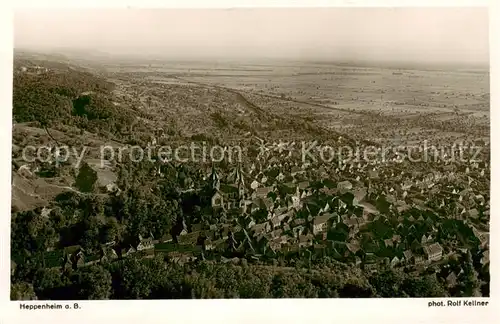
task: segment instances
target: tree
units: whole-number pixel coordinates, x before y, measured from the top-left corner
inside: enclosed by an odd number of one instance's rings
[[[112,284],[112,280],[111,275],[108,270],[107,270],[101,266],[96,265],[83,268],[81,268],[74,274],[72,279],[76,294],[77,299],[98,300],[107,299],[111,296]]]
[[[11,286],[10,296],[11,300],[37,300],[37,297],[34,291],[33,285],[29,283],[23,282],[19,282],[21,283],[12,283]]]
[[[404,278],[404,274],[398,271],[390,269],[375,275],[370,278],[370,282],[375,289],[378,296],[383,297],[404,297],[404,293],[401,288]]]
[[[122,166],[120,166],[118,174],[118,177],[117,184],[120,189],[125,191],[129,189],[130,185],[129,184],[129,174],[127,170]]]
[[[98,178],[97,176],[97,172],[90,167],[86,162],[83,162],[82,166],[80,167],[78,175],[76,179],[75,186],[82,192],[93,192]]]
[[[470,251],[468,251],[464,258],[465,259],[463,264],[464,274],[465,274],[464,279],[460,282],[463,289],[463,296],[469,296],[480,295],[480,289],[481,283],[479,279],[479,273],[475,270],[472,255]]]
[[[57,300],[72,299],[72,294],[69,288],[71,283],[67,280],[68,278],[60,273],[59,269],[48,269],[40,268],[36,273],[34,277],[33,283],[38,299],[45,300]]]
[[[90,215],[81,221],[79,225],[82,231],[82,235],[79,242],[84,249],[88,251],[98,251],[101,241],[101,237],[100,232],[102,231],[103,225],[102,219],[98,216]]]
[[[144,299],[149,298],[155,285],[155,276],[161,276],[161,269],[155,269],[147,264],[145,260],[135,258],[131,258],[120,264],[118,269],[113,275],[116,282],[115,293],[117,298],[124,299]]]
[[[404,280],[402,287],[407,295],[411,297],[427,297],[425,298],[433,297],[446,297],[447,295],[446,291],[438,280],[435,274],[430,275],[419,277],[409,277]]]
[[[122,234],[120,225],[115,217],[109,217],[106,224],[103,228],[103,240],[101,241],[108,242],[114,241],[116,240],[120,241]]]

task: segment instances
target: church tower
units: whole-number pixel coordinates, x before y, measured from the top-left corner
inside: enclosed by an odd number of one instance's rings
[[[245,193],[245,189],[244,174],[242,168],[240,164],[238,164],[238,165],[230,175],[228,180],[233,184],[237,186],[240,199],[244,197]]]
[[[219,190],[220,186],[220,178],[215,169],[215,167],[216,166],[212,165],[212,169],[211,173],[209,177],[209,181],[211,186],[213,190]]]
[[[245,194],[245,185],[243,176],[241,175],[238,179],[238,183],[237,181],[239,196],[240,198],[244,198]]]

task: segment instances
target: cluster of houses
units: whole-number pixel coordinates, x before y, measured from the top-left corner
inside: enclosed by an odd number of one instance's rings
[[[50,72],[48,68],[36,65],[37,66],[23,66],[19,67],[16,71],[18,73],[40,74],[41,74]]]
[[[471,249],[476,241],[483,252],[483,263],[489,263],[489,234],[486,226],[480,226],[479,218],[489,216],[489,202],[471,186],[464,188],[457,187],[458,170],[440,170],[432,173],[393,168],[373,167],[352,163],[334,170],[321,163],[299,163],[284,159],[277,159],[271,152],[245,169],[240,164],[222,176],[213,165],[206,179],[206,188],[199,191],[208,205],[205,211],[218,215],[224,214],[226,221],[213,224],[183,224],[182,230],[173,236],[169,234],[157,239],[140,237],[125,247],[118,244],[108,245],[97,255],[87,257],[82,249],[62,253],[65,264],[77,266],[123,258],[136,253],[149,257],[161,253],[174,262],[184,262],[236,252],[250,254],[254,257],[279,254],[288,255],[304,254],[332,256],[340,260],[362,266],[366,269],[375,271],[380,264],[398,267],[424,268],[443,261],[459,250]],[[477,167],[464,172],[466,179],[477,179],[482,176]],[[436,206],[429,207],[428,201],[434,201]],[[474,180],[467,180],[470,186]]]
[[[140,235],[126,245],[121,243],[111,242],[102,244],[98,252],[89,253],[79,245],[70,246],[60,250],[48,251],[44,254],[42,261],[43,265],[48,268],[72,268],[74,269],[99,263],[106,263],[136,255],[147,258],[153,257],[158,252],[158,248],[163,244],[172,242],[172,235],[166,235],[159,239],[154,239],[152,236],[144,238]],[[178,261],[180,256],[184,258],[186,262],[192,260],[185,256],[174,251],[170,251],[165,254],[173,261]]]
[[[424,266],[448,256],[443,253],[442,243],[435,241],[446,228],[440,226],[437,216],[402,216],[403,212],[413,207],[424,211],[426,198],[412,198],[417,193],[422,193],[422,183],[428,190],[430,181],[438,182],[439,177],[429,179],[423,176],[422,180],[414,180],[416,190],[411,190],[413,185],[410,181],[388,188],[377,188],[376,184],[368,188],[358,179],[338,182],[334,188],[327,186],[312,188],[310,181],[304,179],[303,175],[308,172],[307,168],[280,164],[280,170],[273,178],[252,165],[249,172],[255,174],[250,186],[246,186],[244,172],[238,167],[227,178],[226,184],[221,184],[221,178],[214,169],[208,178],[213,190],[210,202],[212,209],[239,215],[245,234],[240,236],[247,244],[241,243],[255,252],[263,253],[267,250],[277,253],[295,252],[305,247],[312,247],[316,250],[335,255],[346,260],[351,259],[358,264],[375,257],[378,251],[373,246],[392,251],[378,260],[395,266],[400,265]],[[369,223],[376,221],[387,222],[389,217],[380,213],[371,203],[367,202],[370,191],[378,196],[384,195],[391,205],[395,205],[399,214],[394,231],[405,235],[395,235],[391,238],[373,238],[367,243],[365,239],[370,230]],[[329,238],[329,232],[346,231],[345,240],[340,242]],[[351,208],[338,196],[349,191],[353,196]],[[467,217],[477,212],[463,205]],[[367,172],[367,178],[379,178],[378,172]],[[398,181],[398,176],[391,174],[392,183]],[[353,213],[352,209],[358,209],[359,213]],[[476,235],[480,240],[484,236]],[[375,250],[368,253],[364,250]],[[371,245],[371,249],[363,248]]]

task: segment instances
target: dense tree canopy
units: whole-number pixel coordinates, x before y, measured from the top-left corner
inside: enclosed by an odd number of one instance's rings
[[[110,91],[114,88],[112,84],[89,73],[75,70],[49,72],[42,74],[14,74],[13,109],[13,116],[17,122],[38,122],[45,126],[63,124],[76,126],[97,133],[105,131],[118,135],[129,130],[136,115],[131,111],[123,112],[129,108],[115,106],[113,102],[113,96]]]

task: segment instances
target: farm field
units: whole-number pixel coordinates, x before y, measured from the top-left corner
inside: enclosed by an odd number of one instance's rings
[[[122,67],[120,72],[109,69],[118,75],[125,73],[150,84],[175,84],[185,86],[189,84],[212,89],[228,89],[239,92],[267,111],[285,111],[305,115],[319,122],[322,126],[341,131],[347,131],[356,138],[372,138],[381,143],[401,142],[400,136],[391,133],[405,129],[411,133],[404,139],[410,143],[435,133],[434,139],[445,142],[477,138],[488,141],[489,135],[489,71],[472,70],[424,70],[389,68],[375,68],[301,62],[269,64],[201,63],[187,64],[167,63],[163,65]]]

